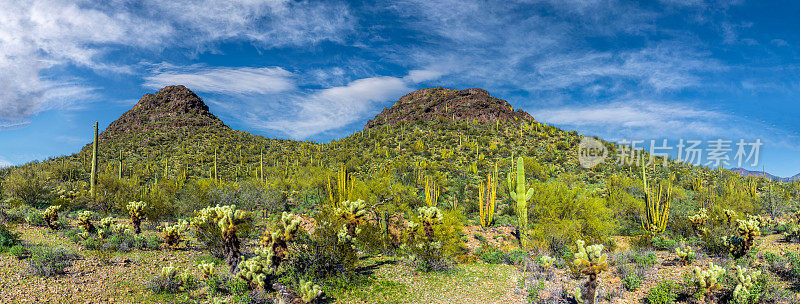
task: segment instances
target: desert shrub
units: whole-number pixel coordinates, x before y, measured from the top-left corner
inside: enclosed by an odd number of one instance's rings
[[[674,303],[677,298],[676,290],[678,286],[673,281],[665,280],[666,281],[661,281],[654,287],[650,289],[646,298],[648,304],[665,304]]]
[[[9,249],[9,253],[13,256],[19,260],[21,260],[27,257],[28,257],[29,253],[28,249],[24,246],[20,245],[14,245]]]
[[[631,262],[636,264],[639,267],[651,267],[657,264],[657,255],[652,252],[645,253],[641,252],[634,252],[630,259]]]
[[[31,250],[31,256],[27,260],[27,262],[30,273],[39,276],[52,276],[65,274],[65,269],[71,265],[71,261],[75,259],[76,255],[64,249],[59,247],[52,249],[48,247],[36,247]]]
[[[607,246],[608,235],[616,228],[616,221],[613,217],[613,212],[607,205],[607,201],[601,198],[599,193],[586,189],[579,184],[569,186],[563,182],[557,181],[533,182],[534,194],[530,201],[536,202],[529,204],[529,216],[534,228],[530,233],[530,237],[534,245],[541,248],[549,248],[549,242],[556,238],[560,239],[567,244],[573,244],[579,237],[593,243],[603,243]]]
[[[329,210],[322,210],[313,217],[318,224],[313,234],[309,234],[304,230],[300,229],[291,245],[284,265],[286,270],[285,275],[292,281],[296,281],[302,278],[324,279],[330,277],[338,277],[349,279],[354,275],[357,261],[356,250],[350,240],[345,237],[340,238],[339,235],[343,228],[344,223],[342,219],[336,216]]]
[[[487,263],[494,264],[500,264],[506,262],[505,256],[505,252],[495,247],[489,247],[476,252],[480,259]]]
[[[12,232],[8,228],[5,224],[0,223],[0,248],[12,247],[20,242],[19,234]]]
[[[445,215],[438,207],[420,207],[415,215],[409,223],[405,235],[405,243],[402,248],[409,257],[409,261],[419,269],[425,271],[436,271],[450,268],[454,257],[458,254],[463,253],[466,249],[460,237],[462,231],[460,213],[453,211]]]
[[[152,278],[145,283],[145,288],[148,289],[154,293],[160,294],[161,293],[171,293],[179,291],[184,286],[184,282],[180,279],[176,269],[172,266],[166,266],[168,267],[163,267],[161,272],[156,276]]]
[[[652,247],[653,247],[660,250],[671,250],[677,247],[677,242],[674,240],[665,236],[656,236],[651,239],[651,243]]]
[[[635,274],[632,274],[622,279],[622,284],[624,288],[628,291],[634,291],[638,290],[642,282],[642,280],[639,276]]]
[[[28,168],[21,168],[12,171],[4,180],[2,184],[4,192],[11,195],[13,197],[20,199],[29,205],[41,205],[46,198],[50,196],[50,191],[47,186],[45,178],[38,174],[34,169]]]

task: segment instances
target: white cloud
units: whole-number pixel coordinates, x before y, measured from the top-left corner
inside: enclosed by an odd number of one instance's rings
[[[86,91],[91,89],[72,80],[64,80],[61,73],[46,73],[53,68],[71,66],[85,67],[96,71],[116,73],[136,73],[136,62],[127,63],[119,58],[106,58],[110,51],[124,49],[126,53],[157,53],[168,47],[202,50],[211,49],[218,43],[234,39],[253,43],[260,47],[304,46],[324,41],[343,42],[353,28],[354,21],[346,4],[335,2],[294,1],[282,0],[269,1],[247,0],[164,1],[154,0],[97,2],[84,0],[63,1],[47,0],[12,0],[0,2],[0,79],[4,80],[0,85],[0,120],[19,121],[41,111],[64,106],[63,99],[73,100],[72,104],[87,97]],[[287,84],[276,84],[272,88],[258,86],[256,92],[279,89]],[[47,97],[54,88],[60,89],[55,100]],[[212,73],[206,77],[226,76]],[[65,96],[70,91],[77,95]]]
[[[0,168],[4,168],[8,167],[13,166],[13,164],[6,160],[1,157],[0,158]]]
[[[409,83],[400,78],[383,76],[355,80],[344,86],[330,88],[317,91],[305,96],[297,96],[294,105],[299,109],[295,115],[281,115],[288,118],[268,120],[262,123],[258,117],[251,117],[250,121],[251,125],[265,129],[278,130],[287,134],[292,138],[303,139],[316,134],[343,127],[358,120],[363,118],[363,115],[374,109],[377,103],[396,98],[410,90]]]
[[[182,84],[196,91],[226,94],[270,94],[293,90],[295,86],[291,79],[292,73],[279,67],[254,68],[250,67],[200,67],[178,68],[171,67],[157,72],[153,75],[145,77],[144,87],[160,89],[164,86]]]

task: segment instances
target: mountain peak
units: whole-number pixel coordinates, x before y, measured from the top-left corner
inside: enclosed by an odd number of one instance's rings
[[[393,124],[403,122],[411,122],[419,120],[430,121],[440,117],[463,121],[473,121],[488,122],[522,120],[534,120],[531,115],[521,110],[514,111],[513,107],[506,101],[491,96],[488,91],[477,88],[459,90],[437,87],[421,89],[402,96],[392,107],[386,108],[373,119],[368,122],[365,128],[370,128],[385,124]]]
[[[174,85],[162,88],[154,94],[145,94],[132,109],[126,112],[117,120],[111,123],[107,129],[100,135],[100,139],[104,140],[133,131],[146,131],[165,128],[186,127],[201,127],[218,126],[227,128],[222,121],[209,112],[209,108],[200,97],[183,85]]]

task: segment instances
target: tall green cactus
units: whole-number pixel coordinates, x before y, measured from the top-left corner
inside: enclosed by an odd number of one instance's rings
[[[532,197],[534,190],[531,188],[526,188],[524,161],[522,157],[517,157],[516,174],[516,184],[514,187],[514,181],[512,177],[513,168],[507,175],[507,182],[511,198],[516,202],[517,206],[518,224],[520,244],[524,247],[528,242],[527,238],[528,216],[528,201]]]
[[[90,182],[90,192],[93,199],[96,194],[97,171],[98,169],[98,121],[94,125],[94,130],[93,151],[92,164]]]

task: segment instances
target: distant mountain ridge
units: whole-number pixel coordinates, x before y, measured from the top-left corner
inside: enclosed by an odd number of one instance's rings
[[[432,121],[439,117],[457,121],[500,122],[519,120],[534,120],[531,115],[519,109],[515,111],[507,101],[493,97],[487,91],[477,88],[473,88],[462,90],[449,89],[439,87],[422,89],[404,95],[391,107],[385,109],[366,124],[365,129],[373,128],[385,124],[395,124],[403,122]]]
[[[761,171],[757,171],[749,170],[741,168],[734,168],[730,170],[739,174],[742,176],[755,176],[759,177],[764,176],[770,179],[785,182],[791,182],[800,180],[800,173],[795,175],[791,177],[780,177]]]

